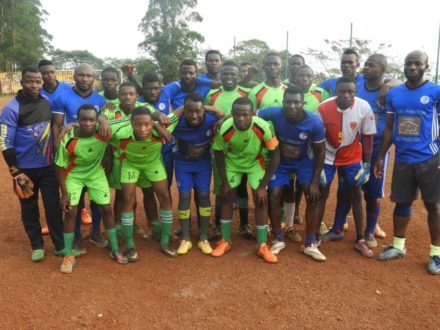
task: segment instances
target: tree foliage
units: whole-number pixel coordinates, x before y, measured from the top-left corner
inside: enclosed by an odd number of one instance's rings
[[[151,0],[146,13],[138,28],[145,34],[145,38],[138,46],[145,50],[147,54],[151,56],[160,69],[164,82],[169,82],[178,78],[179,62],[185,58],[196,58],[195,43],[204,41],[204,37],[199,33],[190,29],[189,24],[193,22],[200,22],[203,20],[200,14],[194,10],[197,4],[197,0],[182,0],[178,1],[170,0]]]
[[[26,66],[36,65],[43,55],[49,51],[51,47],[50,44],[51,36],[42,26],[47,14],[42,7],[39,0],[0,0],[0,70],[5,71],[18,70]]]
[[[266,42],[262,40],[258,39],[248,39],[250,40],[239,41],[235,47],[235,53],[233,48],[229,52],[230,57],[234,59],[238,63],[248,62],[258,69],[258,74],[254,78],[259,81],[264,80],[264,74],[262,69],[262,65],[264,57],[270,52],[270,48]]]
[[[91,65],[95,69],[102,69],[104,65],[104,61],[96,56],[90,52],[86,50],[75,50],[69,51],[58,49],[52,52],[52,60],[54,64],[57,69],[62,69],[67,70],[74,69],[78,64],[82,63],[86,63]]]

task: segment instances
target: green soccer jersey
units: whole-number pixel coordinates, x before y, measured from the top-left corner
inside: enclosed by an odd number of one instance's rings
[[[249,97],[253,104],[255,110],[270,107],[282,107],[282,102],[285,91],[287,87],[283,84],[276,88],[269,86],[264,82],[262,82],[250,90]]]
[[[314,85],[310,88],[309,92],[304,94],[304,109],[313,113],[314,114],[316,114],[318,106],[321,103],[330,97],[329,93],[323,89]]]
[[[207,95],[205,99],[205,104],[213,106],[224,111],[225,115],[229,115],[232,109],[232,105],[235,100],[240,97],[247,97],[250,90],[242,87],[238,86],[233,90],[230,91],[224,90],[222,86],[218,89],[212,89]]]
[[[106,103],[111,103],[115,105],[118,105],[119,103],[120,102],[118,97],[114,99],[107,99],[104,94],[104,91],[102,91],[97,94],[101,95],[106,101]]]
[[[106,120],[110,121],[117,120],[126,117],[127,115],[120,107],[120,102],[116,102],[114,110],[106,109],[101,113],[108,119]],[[148,108],[150,111],[152,113],[156,111],[156,109],[148,103],[136,102],[135,107],[143,106]]]
[[[260,118],[254,116],[252,119],[252,124],[250,128],[244,131],[238,130],[233,123],[233,117],[225,120],[215,138],[212,150],[224,151],[226,163],[227,167],[236,170],[245,172],[254,166],[259,162],[264,169],[264,159],[262,155],[263,146],[269,150],[273,150],[278,146],[278,141],[268,122]]]
[[[111,143],[118,148],[120,154],[118,158],[129,160],[132,164],[141,168],[148,167],[148,164],[153,162],[161,158],[161,151],[163,142],[157,131],[153,128],[150,136],[147,140],[143,141],[136,140],[129,117],[123,118],[125,119],[110,122],[110,126],[112,131],[112,136]],[[166,128],[171,132],[172,132],[177,125],[179,118],[174,114],[170,114],[169,117],[171,121],[171,125]]]
[[[72,129],[72,130],[62,138],[58,151],[55,158],[55,165],[66,169],[68,175],[72,175],[82,177],[87,177],[93,175],[100,166],[103,157],[107,146],[107,141],[103,140],[97,133],[90,137],[77,137],[76,132],[79,128]]]

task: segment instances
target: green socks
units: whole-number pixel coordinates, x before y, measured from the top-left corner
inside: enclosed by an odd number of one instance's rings
[[[65,255],[73,255],[72,251],[74,238],[74,233],[72,232],[70,233],[63,233],[65,250]]]
[[[130,212],[122,212],[121,222],[122,224],[122,228],[124,235],[126,247],[127,249],[134,248],[135,246],[133,236],[133,230],[134,212],[132,211]]]
[[[404,250],[406,238],[401,238],[394,236],[393,241],[392,247],[393,245],[393,247],[398,249],[402,251]]]
[[[159,212],[160,219],[161,223],[161,234],[160,245],[163,246],[168,246],[169,244],[169,238],[172,227],[173,217],[172,210],[164,210],[160,209]]]
[[[260,245],[264,243],[266,243],[267,239],[268,229],[268,225],[257,225],[257,239],[258,245]]]
[[[232,220],[225,219],[221,219],[220,221],[221,225],[221,232],[222,238],[226,241],[231,241],[231,230]]]
[[[110,247],[112,252],[116,252],[119,250],[117,234],[117,229],[115,228],[111,228],[113,229],[108,229],[106,230],[109,242],[110,242]]]
[[[437,246],[430,244],[430,257],[436,256],[440,256],[440,246]]]
[[[155,218],[152,222],[152,231],[154,235],[160,235],[161,229],[160,222],[156,219]]]

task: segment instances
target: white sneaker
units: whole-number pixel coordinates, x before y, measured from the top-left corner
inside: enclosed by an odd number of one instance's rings
[[[328,232],[328,228],[324,222],[321,222],[319,232],[320,235],[324,235]]]
[[[60,267],[60,272],[62,273],[66,273],[68,274],[72,272],[73,268],[76,264],[75,256],[69,255],[64,256],[64,257],[62,265]]]
[[[326,259],[326,258],[321,252],[318,247],[318,243],[312,243],[310,246],[306,247],[304,247],[304,249],[303,253],[311,257],[315,260],[320,261],[325,261]]]
[[[272,244],[270,248],[270,251],[275,255],[279,254],[286,246],[285,242],[281,241],[275,240]]]

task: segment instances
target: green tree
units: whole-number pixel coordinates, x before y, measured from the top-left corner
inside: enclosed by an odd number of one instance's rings
[[[26,66],[35,65],[42,57],[46,53],[51,49],[50,41],[52,37],[42,26],[47,12],[43,9],[39,0],[1,0],[0,5],[0,70],[5,71],[14,70],[18,70]]]
[[[235,53],[233,48],[229,52],[230,57],[235,59],[234,60],[238,63],[248,62],[258,69],[258,73],[255,79],[259,81],[264,80],[264,73],[262,69],[262,65],[264,57],[270,52],[270,48],[266,42],[262,40],[258,39],[251,39],[238,42],[235,48]]]
[[[168,0],[151,0],[146,13],[138,28],[145,34],[145,38],[138,46],[147,52],[146,53],[152,57],[159,68],[165,83],[178,79],[178,70],[180,61],[186,58],[196,58],[195,43],[204,41],[204,37],[199,33],[190,29],[189,24],[193,22],[200,22],[203,20],[200,14],[194,10],[197,4],[197,0],[182,0],[178,1]]]
[[[104,61],[93,54],[86,50],[75,50],[69,51],[57,49],[52,52],[52,60],[54,64],[57,69],[63,69],[67,70],[74,69],[78,64],[82,63],[86,63],[91,65],[95,69],[102,69],[104,65]]]

